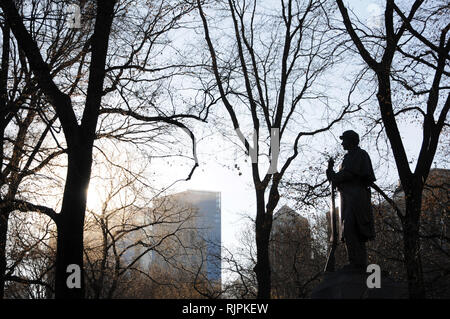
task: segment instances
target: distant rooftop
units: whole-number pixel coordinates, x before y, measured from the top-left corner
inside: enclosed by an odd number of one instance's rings
[[[279,210],[274,213],[274,217],[273,218],[275,221],[278,217],[279,218],[283,219],[283,217],[291,217],[299,219],[306,220],[307,222],[307,219],[299,214],[294,210],[287,205],[283,205]]]
[[[213,194],[222,193],[219,191],[214,191],[200,190],[196,190],[188,189],[179,193],[175,193],[178,194],[191,192],[198,193],[215,193]]]
[[[431,168],[427,180],[428,182],[431,177],[431,179],[439,177],[450,178],[450,169],[438,168]],[[398,181],[398,185],[394,193],[394,195],[399,193],[403,191],[403,189],[400,181]]]
[[[158,196],[158,200],[160,200],[178,197],[184,195],[217,195],[219,194],[220,196],[221,192],[219,191],[215,191],[197,190],[187,189],[187,190],[170,194]]]

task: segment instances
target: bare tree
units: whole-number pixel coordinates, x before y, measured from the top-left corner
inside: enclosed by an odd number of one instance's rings
[[[220,9],[214,14],[224,14],[220,19],[222,25],[227,21],[231,27],[230,37],[223,38],[224,43],[229,43],[226,48],[215,44],[214,35],[206,9],[201,1],[197,1],[199,13],[201,18],[211,66],[206,70],[213,74],[213,84],[209,83],[210,90],[216,89],[231,121],[232,126],[246,152],[251,155],[253,184],[256,198],[256,217],[255,221],[257,257],[255,268],[258,285],[258,298],[271,298],[271,279],[269,255],[269,245],[273,213],[280,199],[279,189],[280,183],[293,162],[301,152],[300,141],[328,130],[348,114],[359,109],[350,103],[337,106],[332,110],[326,95],[319,91],[317,83],[326,70],[332,66],[334,61],[332,35],[328,33],[327,12],[330,9],[326,1],[282,1],[275,8],[273,4],[265,6],[255,1],[244,2],[231,0],[219,2]],[[267,173],[260,174],[260,164],[272,154],[271,166]],[[307,118],[306,111],[309,107],[314,107],[321,115],[319,119]],[[249,122],[253,135],[253,144],[246,138],[242,131]],[[284,147],[280,152],[280,171],[277,170],[278,154],[275,146],[277,142]],[[267,144],[270,139],[273,144],[270,150]],[[281,162],[284,153],[284,162]]]
[[[237,247],[231,247],[226,249],[222,258],[224,266],[223,271],[229,277],[224,284],[224,295],[230,298],[245,299],[253,299],[257,297],[258,287],[256,276],[253,269],[256,264],[255,233],[254,228],[254,221],[250,220],[239,233],[238,242],[239,243]]]
[[[24,25],[23,20],[16,8],[13,1],[2,2],[2,9],[21,48],[25,53],[32,69],[41,88],[55,110],[63,129],[67,144],[68,164],[65,192],[61,211],[56,220],[58,228],[58,243],[56,273],[56,297],[82,297],[84,293],[84,285],[78,289],[69,289],[65,283],[67,275],[66,271],[68,266],[72,264],[82,267],[83,253],[83,228],[86,200],[86,192],[89,182],[92,158],[92,150],[98,116],[98,111],[102,97],[105,72],[106,55],[115,1],[99,1],[95,29],[92,38],[92,55],[90,67],[88,94],[86,104],[80,126],[75,114],[70,96],[62,92],[53,79],[49,67],[44,61],[36,43]],[[81,272],[82,283],[85,278]]]
[[[86,269],[87,291],[87,297],[100,298],[127,297],[129,293],[138,294],[136,287],[129,289],[136,285],[138,280],[153,282],[153,286],[166,285],[175,287],[176,283],[167,282],[169,278],[155,277],[159,265],[154,262],[156,254],[169,263],[164,268],[190,256],[175,248],[184,245],[184,252],[188,247],[183,234],[195,231],[191,220],[195,218],[195,211],[187,207],[171,207],[164,202],[156,200],[152,191],[147,184],[142,183],[147,163],[137,165],[130,153],[126,162],[120,163],[117,157],[109,155],[107,159],[99,160],[103,169],[96,168],[101,176],[103,184],[98,191],[102,196],[98,199],[97,208],[88,208],[84,239],[85,243],[84,249]],[[107,154],[100,154],[101,158]]]
[[[419,234],[421,245],[421,255],[424,278],[424,284],[427,296],[431,298],[448,298],[449,276],[448,272],[450,260],[447,248],[449,244],[448,227],[450,220],[447,213],[449,205],[448,191],[450,171],[443,169],[432,169],[429,175],[424,188],[421,213],[421,222]],[[403,266],[405,259],[402,247],[402,226],[394,210],[386,201],[380,201],[375,207],[376,227],[378,240],[369,245],[369,257],[371,262],[376,263],[395,280],[406,281],[407,277],[406,271]],[[405,199],[403,190],[399,184],[395,189],[393,198],[401,211],[405,210]]]
[[[132,24],[138,27],[135,37],[126,39],[129,42],[118,41],[108,50],[110,37],[120,35],[119,31],[132,17],[126,14],[130,6],[130,2],[104,1],[88,1],[81,3],[82,23],[83,28],[77,34],[77,29],[68,28],[64,11],[65,3],[53,4],[56,8],[50,6],[48,2],[39,5],[33,1],[20,14],[13,1],[5,1],[0,5],[20,48],[24,52],[38,85],[53,108],[61,125],[65,140],[68,165],[63,199],[60,212],[54,216],[58,231],[56,265],[56,297],[79,298],[84,296],[83,263],[83,227],[86,203],[86,192],[91,174],[92,152],[100,113],[113,113],[125,116],[130,116],[144,122],[166,123],[186,129],[193,141],[193,135],[179,119],[190,115],[160,113],[153,117],[146,113],[139,113],[136,108],[129,105],[125,108],[101,109],[102,97],[118,88],[120,80],[130,80],[123,70],[140,70],[142,76],[160,69],[149,69],[154,48],[158,45],[160,36],[175,27],[181,15],[186,12],[185,7],[180,6],[180,14],[174,15],[173,7],[160,3],[145,7],[141,12],[147,20],[146,29],[140,29],[140,22]],[[42,30],[53,36],[42,39],[33,36],[23,23],[36,12],[44,14],[38,19],[29,19],[41,21]],[[68,57],[64,62],[54,66],[45,61],[43,50],[37,45],[45,41],[45,48],[67,52]],[[81,289],[69,289],[66,284],[67,266],[72,264],[79,265],[81,272]],[[110,86],[103,88],[106,77]],[[158,28],[164,22],[164,27]]]
[[[314,284],[317,284],[318,277],[322,274],[325,250],[320,248],[315,242],[320,242],[319,238],[314,239],[312,235],[314,230],[307,219],[303,217],[287,206],[283,206],[274,216],[274,224],[271,236],[270,250],[272,258],[273,286],[273,293],[276,298],[285,298],[289,299],[298,298],[304,298],[308,297]],[[314,226],[317,231],[320,227]]]
[[[448,127],[447,118],[450,105],[450,97],[446,83],[448,76],[450,41],[448,34],[450,26],[443,17],[448,15],[448,5],[440,1],[429,1],[418,0],[411,3],[397,3],[393,0],[386,0],[382,29],[370,28],[353,22],[343,1],[336,0],[347,31],[358,53],[368,67],[375,75],[377,83],[377,97],[381,122],[390,144],[402,186],[406,195],[406,204],[405,215],[398,214],[402,224],[405,261],[411,298],[425,298],[425,292],[421,267],[419,232],[423,189],[437,150],[441,134],[446,126]],[[406,153],[399,127],[399,120],[403,114],[411,114],[420,117],[422,142],[414,170],[412,171],[409,164],[411,157]],[[410,106],[401,98],[401,94],[413,99],[414,104]]]
[[[283,299],[308,298],[313,288],[318,282],[323,271],[323,266],[326,261],[327,221],[324,215],[313,225],[287,206],[283,206],[274,216],[274,225],[272,229],[269,248],[271,258],[272,286],[272,298]],[[239,234],[239,243],[237,247],[232,249],[227,249],[224,258],[225,271],[229,277],[223,288],[225,297],[251,299],[257,297],[257,281],[253,269],[256,263],[256,258],[254,220],[250,221]]]
[[[53,129],[56,117],[49,112],[41,93],[38,89],[26,62],[23,51],[17,48],[16,44],[10,37],[10,30],[6,21],[2,21],[2,28],[3,40],[2,45],[1,90],[0,107],[1,111],[0,130],[2,140],[0,148],[1,174],[0,183],[1,187],[0,210],[0,299],[3,295],[7,265],[6,250],[9,216],[14,210],[23,211],[33,211],[43,213],[53,218],[56,214],[52,209],[43,205],[34,204],[25,195],[26,191],[23,185],[32,178],[39,179],[38,175],[44,167],[60,155],[64,154],[65,150],[52,147],[47,140]],[[52,55],[52,61],[56,64],[60,62],[61,56]],[[16,276],[14,280],[26,281],[26,278],[20,278]]]
[[[14,299],[41,299],[50,298],[53,292],[55,257],[56,253],[55,248],[51,243],[56,241],[55,225],[52,219],[42,214],[15,211],[10,214],[7,248],[8,252],[8,264],[5,275],[5,298]]]

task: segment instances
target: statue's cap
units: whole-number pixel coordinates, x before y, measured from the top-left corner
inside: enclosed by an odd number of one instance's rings
[[[351,130],[347,130],[346,132],[345,130],[339,138],[342,140],[345,139],[351,140],[357,143],[359,143],[359,136],[355,131]]]

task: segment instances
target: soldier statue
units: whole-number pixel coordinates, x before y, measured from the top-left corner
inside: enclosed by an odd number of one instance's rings
[[[341,137],[343,149],[347,150],[340,168],[338,172],[334,172],[333,168],[334,164],[334,160],[330,158],[326,172],[328,180],[338,189],[341,196],[340,209],[340,213],[341,217],[339,230],[340,240],[345,242],[350,268],[361,269],[366,269],[367,265],[367,258],[366,241],[375,239],[374,223],[371,202],[370,186],[376,179],[373,170],[371,160],[367,152],[363,150],[359,147],[359,135],[352,130],[344,131]]]

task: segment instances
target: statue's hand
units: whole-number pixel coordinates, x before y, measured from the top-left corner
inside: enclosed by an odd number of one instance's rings
[[[328,170],[333,170],[334,164],[334,159],[332,158],[331,157],[328,161]]]

